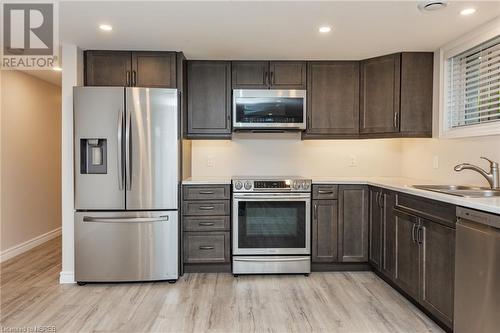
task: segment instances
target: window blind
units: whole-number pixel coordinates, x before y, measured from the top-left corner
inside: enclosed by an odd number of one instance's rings
[[[448,128],[454,128],[467,126],[489,122],[500,121],[500,35],[490,40],[464,52],[448,59],[448,94],[447,98]]]

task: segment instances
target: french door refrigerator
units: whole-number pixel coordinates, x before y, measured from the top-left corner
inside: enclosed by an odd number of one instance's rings
[[[93,282],[176,280],[178,276],[178,202],[179,168],[178,97],[177,89],[105,87],[74,87],[75,205],[75,278],[78,283]]]

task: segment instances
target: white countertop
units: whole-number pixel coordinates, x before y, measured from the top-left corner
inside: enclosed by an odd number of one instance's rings
[[[468,198],[445,194],[413,188],[411,185],[430,185],[438,183],[408,178],[384,177],[323,177],[311,177],[313,184],[363,184],[375,186],[427,198],[460,206],[479,210],[497,214],[500,214],[500,197],[480,198]],[[190,177],[181,182],[185,185],[204,185],[231,184],[231,177]]]
[[[190,177],[183,180],[182,183],[184,185],[224,185],[231,184],[231,177],[226,178],[224,177]]]
[[[460,206],[498,214],[500,214],[500,197],[480,198],[468,198],[451,195],[413,188],[411,185],[434,185],[439,183],[408,178],[384,177],[334,177],[312,177],[313,184],[363,184],[370,185],[427,198]]]

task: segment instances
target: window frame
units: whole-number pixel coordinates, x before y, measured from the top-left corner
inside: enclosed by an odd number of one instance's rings
[[[496,19],[475,30],[440,48],[438,53],[440,70],[439,73],[439,85],[440,89],[439,98],[439,138],[461,138],[483,136],[496,135],[500,135],[500,121],[486,123],[482,123],[453,128],[449,126],[450,122],[449,119],[450,115],[447,108],[448,84],[448,77],[449,71],[448,60],[453,57],[477,46],[500,35],[500,19]]]

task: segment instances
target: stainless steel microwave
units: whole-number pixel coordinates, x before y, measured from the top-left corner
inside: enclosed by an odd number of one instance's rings
[[[296,130],[301,130],[306,129],[306,90],[268,90],[246,89],[235,89],[233,92],[233,127],[235,130],[254,129],[264,129],[268,130],[273,129]]]

